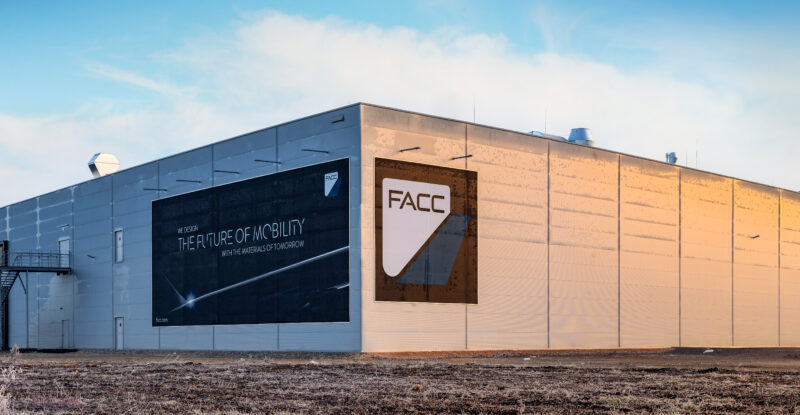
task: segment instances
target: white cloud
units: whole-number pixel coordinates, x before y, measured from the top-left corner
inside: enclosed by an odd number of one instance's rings
[[[191,91],[187,88],[182,88],[165,81],[158,81],[144,76],[107,65],[97,64],[86,65],[86,69],[91,73],[99,77],[108,79],[136,86],[166,95],[172,98],[187,98],[191,96]]]
[[[598,146],[661,160],[668,150],[694,159],[695,140],[700,139],[700,168],[791,188],[800,180],[790,153],[779,148],[790,145],[794,118],[789,109],[754,100],[737,83],[709,86],[677,78],[655,66],[625,72],[612,65],[553,51],[530,55],[518,53],[503,35],[465,32],[447,27],[427,34],[406,28],[383,28],[331,18],[315,20],[268,11],[239,22],[232,33],[211,35],[189,41],[180,49],[153,53],[161,67],[171,67],[171,72],[144,75],[98,63],[88,67],[92,74],[161,93],[171,104],[166,110],[149,108],[123,111],[104,101],[90,102],[71,113],[40,117],[0,116],[0,149],[7,160],[0,173],[20,184],[0,196],[0,206],[90,178],[84,162],[96,151],[115,152],[125,167],[336,106],[362,101],[471,121],[475,97],[478,123],[525,131],[544,129],[544,112],[548,112],[547,132],[566,135],[571,127],[592,127]],[[785,91],[777,98],[785,102]]]

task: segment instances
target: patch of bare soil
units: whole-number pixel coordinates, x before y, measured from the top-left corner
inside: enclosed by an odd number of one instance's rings
[[[734,413],[800,413],[800,353],[784,349],[777,351],[733,351],[675,350],[625,354],[607,353],[567,355],[515,355],[399,357],[360,355],[264,355],[236,360],[235,355],[215,356],[186,353],[166,353],[116,358],[111,354],[69,353],[55,357],[38,354],[25,354],[5,359],[2,367],[22,369],[13,380],[1,378],[14,411],[19,413],[78,414],[154,414],[333,413],[337,414],[426,413],[506,414],[529,413]]]

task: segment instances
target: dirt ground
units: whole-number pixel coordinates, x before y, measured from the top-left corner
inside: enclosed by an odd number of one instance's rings
[[[120,353],[89,351],[62,353],[27,352],[15,355],[1,353],[2,366],[0,393],[4,391],[14,413],[81,414],[152,414],[337,413],[341,414],[420,413],[508,414],[527,413],[800,413],[800,349],[671,349],[646,351],[528,352],[444,353],[379,355],[361,354],[239,353],[159,352]],[[0,395],[0,411],[5,400]]]

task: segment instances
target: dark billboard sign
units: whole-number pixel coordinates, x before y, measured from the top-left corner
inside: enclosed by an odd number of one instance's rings
[[[477,208],[477,172],[394,160],[375,158],[375,211],[376,255],[375,296],[377,301],[397,301],[477,304],[477,273],[478,225]]]
[[[263,176],[153,201],[152,208],[152,289],[153,326],[164,326],[322,322],[349,322],[349,159],[343,159]]]

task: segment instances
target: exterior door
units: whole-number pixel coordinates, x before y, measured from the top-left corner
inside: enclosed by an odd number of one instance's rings
[[[62,330],[61,349],[69,349],[72,347],[71,342],[70,320],[61,320],[62,326]]]
[[[118,350],[124,350],[124,336],[123,317],[116,317],[115,320],[116,339],[115,344],[115,348]]]
[[[59,259],[59,266],[62,267],[67,268],[71,265],[69,263],[70,243],[69,239],[58,240],[59,254],[60,254]]]

